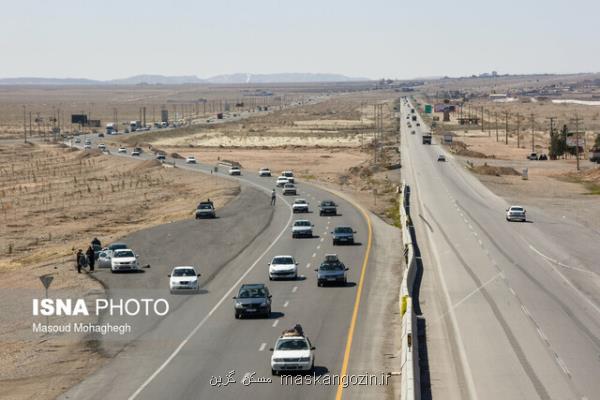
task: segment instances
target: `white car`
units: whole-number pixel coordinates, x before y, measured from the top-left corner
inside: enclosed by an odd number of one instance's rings
[[[288,178],[284,176],[281,176],[277,178],[276,182],[276,186],[278,187],[282,187],[286,184],[289,183]]]
[[[81,139],[79,138],[75,138],[75,143],[81,143]]]
[[[121,146],[120,148],[119,146],[118,153],[122,153],[126,154],[127,153],[127,149],[125,147]]]
[[[98,148],[102,150],[105,150],[106,149],[106,145],[103,143],[101,143],[97,145]]]
[[[297,279],[298,275],[298,264],[293,257],[289,255],[279,255],[275,256],[269,264],[269,271],[268,269],[269,280],[290,278],[291,279]]]
[[[275,375],[287,371],[299,371],[312,372],[314,369],[314,352],[315,348],[307,337],[291,333],[285,333],[277,339],[275,346],[272,350],[271,365],[272,374]]]
[[[440,162],[445,162],[446,160],[445,155],[443,154],[439,154],[437,158],[437,161]]]
[[[271,172],[269,168],[264,167],[259,170],[259,176],[262,177],[269,177],[271,176]]]
[[[524,207],[515,205],[510,207],[506,210],[506,220],[509,221],[517,221],[526,222],[526,211]]]
[[[84,149],[91,149],[91,144],[86,143],[85,145],[84,143]]]
[[[308,213],[309,211],[309,203],[304,199],[296,199],[293,204],[292,207],[293,213]]]
[[[122,271],[126,270],[129,271],[135,270],[139,270],[139,266],[138,257],[131,249],[118,249],[113,252],[111,259],[111,272]]]
[[[229,169],[229,175],[233,175],[231,176],[237,175],[237,176],[241,175],[241,169],[238,167],[234,166]]]
[[[293,172],[291,170],[287,170],[282,172],[281,176],[285,176],[288,180],[289,183],[295,183],[295,180]]]
[[[169,285],[171,294],[177,291],[199,291],[199,286],[198,277],[202,275],[196,272],[194,266],[178,266],[173,268],[172,272],[168,276],[170,279]]]
[[[141,149],[137,147],[133,149],[131,153],[131,156],[140,156],[141,154]]]
[[[295,185],[291,183],[286,183],[283,188],[283,195],[297,195],[297,190]]]
[[[312,232],[313,225],[310,221],[306,220],[297,220],[293,222],[292,231],[292,238],[306,237],[313,238],[313,230]]]
[[[187,157],[185,162],[188,164],[196,164],[197,162],[196,158],[193,156],[189,156]]]

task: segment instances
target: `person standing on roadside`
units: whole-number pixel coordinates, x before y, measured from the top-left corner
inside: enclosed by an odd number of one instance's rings
[[[88,260],[90,269],[90,273],[94,271],[95,261],[95,253],[92,247],[93,246],[89,246],[86,252],[86,253]]]
[[[276,202],[276,193],[275,189],[273,189],[271,195],[271,206],[274,206]]]
[[[84,267],[85,267],[85,255],[81,249],[80,249],[77,251],[76,258],[77,269],[78,273],[81,273],[81,268]]]

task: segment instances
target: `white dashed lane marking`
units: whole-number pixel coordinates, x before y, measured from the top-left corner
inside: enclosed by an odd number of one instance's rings
[[[311,264],[309,263],[307,263],[306,267],[307,269],[310,268]]]
[[[312,256],[313,258],[316,257],[316,253],[313,253]]]
[[[263,342],[260,346],[259,349],[259,351],[264,351],[264,350],[266,347],[266,343]]]
[[[279,320],[278,319],[274,321],[272,325],[272,327],[276,327],[278,324]]]
[[[285,301],[284,305],[282,306],[285,308],[289,305],[289,301]]]
[[[292,290],[292,293],[294,293],[298,290],[298,286],[294,286]]]

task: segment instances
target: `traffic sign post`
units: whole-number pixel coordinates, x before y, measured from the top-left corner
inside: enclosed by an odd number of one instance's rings
[[[43,275],[39,277],[39,278],[43,285],[45,289],[45,298],[48,298],[48,290],[54,278],[52,275],[48,274],[47,275]],[[47,326],[49,322],[49,318],[47,315],[46,317],[46,324]]]

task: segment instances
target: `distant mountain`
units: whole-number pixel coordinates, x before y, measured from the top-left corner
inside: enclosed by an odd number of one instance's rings
[[[44,78],[34,77],[12,78],[0,78],[0,85],[135,85],[144,84],[153,85],[157,84],[168,85],[209,83],[218,84],[270,83],[303,83],[368,81],[368,78],[355,78],[337,74],[307,73],[250,74],[246,73],[235,73],[237,74],[220,75],[204,79],[192,76],[136,75],[128,78],[107,80],[103,81],[99,80],[68,78]]]
[[[90,85],[102,83],[99,81],[89,79],[67,78],[50,78],[28,77],[21,77],[17,78],[0,78],[0,85]]]
[[[152,75],[137,75],[128,78],[120,79],[116,79],[105,81],[105,83],[118,85],[119,84],[129,85],[146,84],[163,84],[167,85],[172,84],[201,83],[205,81],[195,76],[174,76]]]
[[[361,81],[366,81],[370,79],[366,78],[353,78],[338,74],[312,73],[286,73],[264,74],[235,73],[237,74],[220,75],[209,78],[205,81],[209,83],[226,84],[257,83],[300,83],[323,82],[338,82]]]

